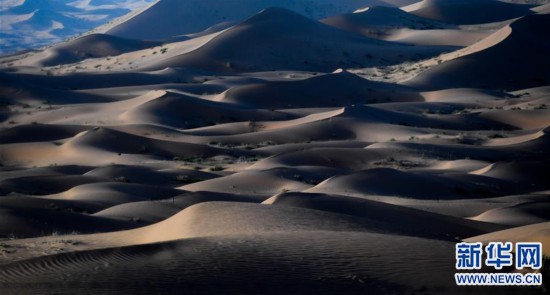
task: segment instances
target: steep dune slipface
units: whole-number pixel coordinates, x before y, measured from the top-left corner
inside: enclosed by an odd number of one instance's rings
[[[523,5],[507,3],[495,0],[426,0],[406,7],[403,9],[415,15],[444,22],[458,24],[476,24],[502,21],[527,15],[533,12],[529,10],[534,6],[528,5]],[[487,13],[489,11],[492,13]]]
[[[345,30],[367,35],[370,30],[375,34],[376,31],[386,29],[399,29],[403,28],[418,29],[422,30],[440,28],[453,27],[444,23],[421,17],[408,13],[398,8],[384,7],[372,7],[364,11],[340,15],[332,17],[322,20],[323,23]]]
[[[546,54],[550,48],[550,36],[545,28],[550,24],[550,15],[532,15],[520,19],[512,23],[509,28],[501,29],[510,31],[506,37],[498,43],[477,52],[447,62],[423,73],[406,84],[425,89],[442,89],[450,86],[459,87],[470,87],[515,90],[547,85],[550,80],[550,65]]]
[[[322,20],[323,23],[348,31],[357,33],[377,39],[421,46],[424,45],[443,45],[460,47],[471,45],[491,34],[494,31],[488,30],[488,31],[477,29],[464,30],[458,25],[419,16],[410,13],[398,8],[386,7],[372,7],[368,9],[349,14],[339,15]]]
[[[458,288],[455,282],[455,246],[457,241],[540,241],[548,254],[550,127],[550,96],[548,18],[512,1],[427,0],[407,8],[408,13],[394,8],[375,8],[349,13],[365,6],[414,4],[414,0],[358,1],[299,0],[295,1],[191,1],[161,0],[142,12],[131,15],[95,32],[111,29],[115,35],[90,35],[40,51],[0,58],[0,291],[7,294],[84,293],[113,294],[497,294],[538,294],[541,288]],[[165,40],[178,33],[195,33],[221,21],[234,21],[239,25],[220,24],[203,32]],[[388,34],[381,40],[365,36],[372,29]],[[435,18],[467,25],[447,24],[424,17]],[[171,42],[153,47],[156,38]],[[325,18],[331,26],[307,17]],[[410,45],[387,41],[404,40]],[[273,4],[284,7],[262,9]],[[90,3],[109,5],[105,0]]]

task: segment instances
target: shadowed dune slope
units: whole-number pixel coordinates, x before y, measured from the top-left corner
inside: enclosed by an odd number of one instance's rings
[[[550,49],[550,33],[546,28],[550,26],[550,15],[532,15],[520,19],[512,23],[509,28],[505,28],[501,30],[511,30],[508,36],[498,43],[486,49],[444,63],[421,74],[405,84],[424,89],[442,89],[450,86],[457,87],[470,87],[515,90],[547,85],[550,80],[550,61],[547,57],[547,53]],[[502,34],[498,32],[494,34]]]
[[[150,154],[172,158],[175,156],[179,156],[183,158],[192,157],[211,157],[226,154],[243,155],[249,153],[245,151],[225,151],[221,148],[209,147],[191,143],[181,142],[175,142],[163,140],[158,140],[131,134],[107,128],[96,128],[82,132],[63,144],[62,148],[71,149],[78,149],[86,147],[115,153],[134,154]]]
[[[398,29],[402,28],[419,29],[430,29],[450,27],[449,25],[436,21],[411,14],[404,11],[398,8],[386,7],[372,7],[365,11],[335,16],[324,19],[322,22],[329,25],[345,30],[368,35],[368,31],[375,31],[381,29]]]
[[[86,234],[117,231],[138,227],[140,225],[129,221],[115,220],[99,217],[95,217],[78,213],[66,212],[60,212],[44,209],[30,209],[26,208],[25,210],[16,210],[0,209],[0,217],[2,221],[0,224],[0,237],[5,238],[25,238],[55,235],[68,235],[77,233]],[[18,230],[17,234],[12,235],[12,231],[15,226]]]
[[[543,242],[544,254],[550,254],[550,15],[544,13],[549,6],[524,5],[547,0],[124,0],[126,6],[136,2],[151,4],[77,38],[41,49],[0,57],[0,295],[23,294],[290,294],[448,294],[542,295],[548,287],[456,287],[456,243],[463,241]],[[94,15],[114,3],[107,0],[73,0],[65,6],[94,7]],[[538,270],[488,267],[479,272],[517,275]],[[24,7],[56,5],[62,0],[24,0]],[[21,0],[0,0],[0,14]],[[546,280],[548,269],[540,270]]]
[[[87,58],[93,58],[113,56],[119,55],[125,53],[156,46],[162,44],[158,42],[153,42],[127,39],[104,34],[90,34],[53,47],[45,51],[46,56],[37,62],[43,66],[53,66],[61,64],[68,64],[83,60]]]
[[[519,193],[521,189],[529,191],[532,187],[528,186],[518,187],[503,181],[499,181],[488,177],[479,177],[472,175],[452,175],[444,176],[399,171],[394,169],[384,168],[377,168],[358,172],[348,175],[334,177],[325,181],[308,191],[313,192],[328,192],[364,196],[375,195],[392,196],[404,198],[423,199],[455,199],[468,198],[491,197],[503,195],[512,191]],[[405,187],[413,183],[419,186],[413,192]],[[401,185],[396,186],[397,182]]]
[[[380,293],[420,288],[445,293],[456,289],[449,287],[454,269],[447,261],[447,255],[455,246],[451,243],[415,238],[376,234],[317,231],[305,232],[288,232],[251,235],[201,238],[158,244],[64,254],[12,264],[0,269],[0,285],[5,291],[18,290],[36,291],[45,288],[51,291],[84,290],[112,294],[122,289],[135,294],[147,294],[160,289],[169,292],[180,292],[182,288],[197,294],[211,294],[223,290],[224,294],[290,294],[300,294],[314,291],[319,294]],[[216,284],[209,283],[212,276],[212,269],[216,269]],[[60,276],[67,278],[61,284],[52,284]],[[136,276],[140,277],[147,273],[148,280],[133,280]],[[394,264],[401,264],[404,258],[407,262],[398,271]],[[34,284],[23,284],[32,277]],[[423,272],[418,271],[418,264],[423,265]],[[357,253],[351,257],[348,253]],[[71,277],[66,275],[69,270]],[[331,252],[330,257],[325,254]]]
[[[221,23],[232,23],[239,22],[263,9],[274,6],[283,7],[314,18],[323,18],[331,15],[353,11],[363,6],[382,5],[391,5],[377,0],[341,0],[336,6],[329,0],[315,0],[311,1],[303,0],[266,0],[250,1],[236,0],[216,1],[194,0],[190,1],[170,0],[161,0],[127,20],[119,24],[106,28],[108,34],[128,38],[147,40],[162,40],[181,35],[200,32]]]
[[[413,47],[406,45],[377,40],[341,30],[318,22],[288,10],[280,8],[269,8],[222,33],[194,51],[170,58],[148,68],[153,69],[162,69],[169,66],[183,66],[220,72],[234,72],[271,70],[275,69],[288,70],[331,71],[343,67],[353,67],[394,64],[409,59],[426,57],[436,55],[449,48],[443,47]]]
[[[68,190],[72,187],[84,184],[100,182],[105,179],[90,176],[70,175],[40,175],[38,176],[31,176],[2,180],[0,183],[0,195],[7,195],[11,193],[18,193],[30,195],[44,195],[58,193]]]
[[[156,123],[181,128],[201,127],[207,125],[213,125],[221,123],[265,120],[263,119],[275,120],[289,118],[288,115],[272,111],[246,108],[221,102],[210,101],[182,94],[172,92],[168,92],[164,95],[139,105],[123,113],[122,117],[132,122],[139,123]]]
[[[72,137],[81,132],[86,130],[86,127],[81,126],[53,125],[45,125],[37,124],[35,125],[22,125],[7,129],[4,129],[0,136],[0,144],[18,143],[25,142],[50,141],[58,140]]]
[[[395,232],[408,235],[428,237],[437,239],[452,240],[458,237],[468,237],[477,232],[490,232],[502,229],[502,226],[481,222],[477,223],[462,219],[432,213],[390,204],[363,199],[343,196],[309,193],[282,193],[263,202],[275,205],[307,208],[350,215],[365,218],[371,223]]]
[[[369,81],[346,71],[339,71],[329,74],[321,75],[299,81],[265,82],[233,87],[221,95],[221,100],[237,104],[241,104],[263,108],[305,107],[342,106],[365,103],[407,101],[420,101],[421,97],[410,89],[386,83]]]
[[[502,21],[527,15],[533,12],[529,10],[533,5],[524,5],[507,3],[496,0],[425,0],[419,3],[404,8],[411,13],[418,16],[432,19],[449,23],[462,24],[474,24],[495,22]]]

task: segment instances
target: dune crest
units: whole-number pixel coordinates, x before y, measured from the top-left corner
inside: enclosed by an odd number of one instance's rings
[[[40,33],[75,29],[51,21],[80,16],[81,9],[90,9],[90,19],[123,3],[127,7],[146,6],[78,37],[40,49],[0,57],[0,289],[2,294],[320,294],[540,294],[549,286],[461,287],[454,281],[457,242],[543,242],[543,253],[549,254],[550,186],[547,169],[550,163],[550,21],[545,0],[235,0],[81,1],[62,3],[57,0],[10,1],[0,3],[0,19],[9,25],[22,24]],[[515,270],[513,266],[494,271],[506,275],[540,272],[546,277],[547,268]],[[49,5],[58,11],[29,13]],[[479,272],[494,272],[489,265]]]

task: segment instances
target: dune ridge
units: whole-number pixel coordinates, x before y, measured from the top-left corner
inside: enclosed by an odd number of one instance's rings
[[[457,242],[542,242],[544,255],[548,254],[550,187],[547,170],[550,159],[550,75],[547,3],[523,0],[401,0],[193,1],[160,0],[73,39],[38,50],[0,57],[0,289],[3,294],[171,294],[540,294],[549,286],[537,287],[458,287],[454,280]],[[102,9],[115,5],[108,1],[93,0],[66,4]],[[55,1],[24,2],[23,9]],[[526,271],[548,274],[546,268]],[[518,274],[511,267],[499,272]]]

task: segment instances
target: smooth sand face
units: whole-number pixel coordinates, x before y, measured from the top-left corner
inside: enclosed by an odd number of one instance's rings
[[[0,289],[7,294],[44,293],[149,294],[153,293],[234,294],[540,294],[541,288],[456,288],[453,281],[456,241],[540,241],[545,255],[550,255],[549,227],[550,97],[549,45],[547,5],[535,7],[507,1],[433,0],[344,1],[336,7],[325,1],[313,1],[311,10],[300,6],[301,1],[280,3],[313,19],[279,7],[242,15],[233,8],[216,14],[205,0],[187,26],[176,26],[188,2],[162,0],[148,9],[128,16],[83,37],[36,52],[0,58]],[[227,14],[235,23],[215,21]],[[151,24],[161,13],[166,19]]]

